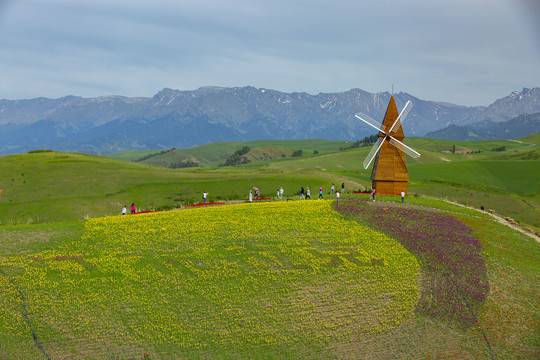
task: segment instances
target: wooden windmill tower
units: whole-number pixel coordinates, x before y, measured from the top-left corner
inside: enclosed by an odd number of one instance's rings
[[[378,193],[395,194],[400,194],[402,191],[407,193],[407,185],[409,178],[406,164],[405,153],[414,158],[418,158],[420,154],[411,148],[403,144],[404,134],[401,124],[410,110],[412,106],[409,100],[399,115],[397,109],[394,98],[392,95],[382,124],[380,124],[365,114],[359,113],[354,116],[380,131],[379,132],[377,141],[364,161],[364,168],[367,169],[375,157],[375,162],[371,173],[372,187],[376,189]]]

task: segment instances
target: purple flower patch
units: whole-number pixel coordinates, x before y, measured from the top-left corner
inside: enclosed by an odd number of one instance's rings
[[[339,205],[335,205],[335,209],[346,217],[360,221],[371,228],[391,236],[398,241],[417,257],[421,266],[421,280],[419,301],[416,308],[417,312],[433,318],[455,323],[463,328],[468,328],[476,322],[475,314],[485,301],[489,290],[489,286],[485,262],[481,253],[481,245],[474,235],[472,230],[456,218],[442,213],[388,205],[371,203],[363,199],[343,199]]]

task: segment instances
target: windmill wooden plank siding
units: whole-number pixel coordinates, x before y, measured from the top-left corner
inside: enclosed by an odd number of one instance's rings
[[[399,194],[403,191],[407,194],[407,184],[409,179],[405,156],[404,152],[396,146],[390,143],[387,137],[376,156],[371,176],[372,183],[372,187],[376,189],[378,193],[385,194]],[[399,115],[394,98],[392,95],[387,109],[383,123],[385,127],[385,131],[389,131],[392,126]],[[400,141],[404,140],[404,135],[401,123],[390,135]],[[386,135],[380,132],[378,136],[384,138]]]

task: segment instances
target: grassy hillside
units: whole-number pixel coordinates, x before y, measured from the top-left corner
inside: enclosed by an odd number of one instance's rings
[[[312,154],[316,150],[321,154],[338,151],[342,147],[350,145],[349,141],[333,141],[321,139],[309,139],[307,140],[258,140],[243,142],[218,142],[185,149],[177,149],[160,156],[156,156],[142,162],[161,166],[166,166],[171,163],[177,163],[185,159],[190,159],[197,162],[202,166],[217,166],[236,151],[245,146],[252,148],[250,149],[274,145],[286,148],[292,151],[301,150],[307,155]],[[122,160],[133,161],[153,153],[158,153],[162,150],[146,151],[131,151],[108,155],[108,157]]]
[[[233,205],[149,214],[98,218],[85,222],[0,226],[0,267],[6,275],[0,275],[0,285],[5,295],[0,298],[0,358],[43,358],[22,315],[20,296],[23,292],[31,324],[41,345],[51,359],[167,359],[174,358],[207,359],[263,358],[268,359],[418,358],[463,359],[491,358],[491,352],[496,359],[537,358],[540,354],[537,338],[540,316],[535,300],[540,289],[540,249],[538,243],[480,214],[445,204],[446,214],[425,206],[431,200],[411,198],[405,205],[381,201],[374,203],[344,199],[340,207],[325,201],[281,202]]]
[[[253,149],[261,147],[278,146],[294,151],[302,150],[305,158],[313,157],[316,150],[320,156],[326,154],[339,152],[339,148],[345,148],[353,144],[352,142],[344,141],[332,141],[320,139],[311,139],[309,140],[259,140],[244,142],[231,142],[213,143],[186,149],[175,149],[164,154],[155,156],[141,162],[161,166],[167,166],[172,163],[177,163],[183,160],[188,159],[199,162],[201,166],[217,166],[237,150],[247,146]],[[504,146],[508,152],[530,148],[531,144],[507,140],[458,141],[420,138],[406,138],[405,143],[422,152],[422,157],[415,161],[423,162],[436,161],[447,161],[447,154],[442,151],[450,151],[455,146],[456,153],[451,155],[460,160],[482,157],[482,158],[502,155],[498,152],[492,152],[493,148]],[[146,150],[144,151],[131,151],[107,155],[107,157],[121,160],[134,161],[150,154],[158,154],[163,150]],[[526,142],[539,143],[533,135],[521,141]]]
[[[539,191],[540,181],[538,174],[540,167],[540,160],[534,160],[529,161],[513,160],[498,161],[494,160],[472,160],[470,161],[455,161],[448,163],[410,164],[409,169],[410,177],[415,181],[425,181],[457,184],[468,187],[472,187],[486,191],[493,191],[523,195],[533,196]]]
[[[218,169],[214,170],[192,169],[172,169],[93,156],[69,153],[48,152],[41,153],[13,155],[0,157],[0,188],[4,190],[0,196],[0,224],[15,223],[45,222],[80,219],[108,215],[118,214],[123,206],[135,203],[138,210],[167,209],[202,201],[203,190],[209,192],[209,201],[247,199],[249,190],[256,186],[260,188],[262,196],[274,196],[279,186],[284,188],[286,197],[300,190],[300,186],[315,188],[322,186],[328,189],[331,183],[346,180],[344,176],[319,173],[305,174],[268,169]],[[356,181],[347,180],[358,186]]]
[[[534,135],[515,141],[491,142],[479,141],[477,146],[475,141],[471,147],[489,146],[494,147],[505,146],[507,151],[491,151],[474,154],[463,155],[459,154],[444,154],[447,161],[422,164],[412,163],[408,166],[411,180],[409,186],[415,193],[445,198],[478,208],[492,209],[503,215],[514,219],[540,233],[540,178],[539,174],[540,164],[539,158],[531,155],[539,152],[540,136]]]
[[[446,140],[422,138],[406,138],[406,143],[416,149],[427,150],[436,152],[451,151],[455,145],[456,155],[460,153],[472,153],[480,151],[481,156],[493,156],[498,154],[492,151],[493,148],[505,146],[507,151],[511,151],[528,147],[528,145],[509,140],[490,140],[468,141],[462,141]],[[475,154],[467,154],[471,156]]]
[[[445,148],[450,144],[440,140],[411,139],[410,144],[421,152],[422,156],[417,159],[407,158],[410,178],[408,195],[419,194],[445,198],[479,208],[492,209],[505,216],[509,216],[540,232],[540,177],[538,173],[540,161],[534,158],[530,159],[527,154],[539,151],[538,145],[525,144],[512,141],[490,141],[468,142],[464,145],[457,145],[456,148],[479,149],[490,149],[474,154],[443,153],[428,149]],[[357,179],[360,184],[360,191],[371,187],[371,167],[365,171],[362,164],[370,148],[361,148],[328,154],[315,157],[283,160],[265,164],[270,169],[301,172],[320,171]],[[489,151],[494,147],[505,146],[507,150],[503,152]]]
[[[305,157],[268,160],[234,167],[175,169],[81,154],[51,152],[0,156],[0,190],[0,286],[6,296],[0,296],[0,358],[43,358],[24,319],[20,294],[24,294],[28,313],[37,336],[51,358],[109,359],[113,358],[188,359],[287,358],[408,358],[475,359],[480,358],[531,359],[540,357],[537,297],[540,290],[540,245],[534,240],[494,221],[486,214],[448,204],[435,197],[493,210],[539,232],[540,161],[527,154],[538,152],[538,135],[519,140],[457,144],[456,149],[484,150],[478,154],[441,153],[449,144],[439,140],[407,139],[423,156],[417,161],[408,161],[411,179],[405,205],[395,196],[378,196],[376,203],[368,203],[365,197],[350,192],[370,186],[370,171],[360,166],[370,148],[341,151],[331,142],[305,141]],[[339,205],[328,201],[281,201],[213,207],[117,217],[123,205],[136,204],[138,210],[167,209],[202,201],[202,191],[209,192],[209,201],[244,199],[253,185],[260,188],[263,196],[273,197],[279,186],[285,188],[285,198],[295,199],[300,186],[311,186],[313,198],[321,185],[328,200],[330,184],[345,182],[347,192]],[[223,143],[208,147],[207,158],[223,156]],[[257,146],[287,146],[260,141]],[[505,145],[505,151],[488,151]],[[228,144],[232,154],[239,147]],[[318,143],[319,154],[312,153]]]
[[[210,163],[218,164],[244,145],[252,147],[261,154],[261,149],[272,149],[281,154],[286,149],[304,149],[303,157],[283,157],[231,167],[210,167],[172,170],[157,166],[78,154],[56,153],[26,154],[0,157],[0,182],[4,192],[0,201],[0,223],[58,221],[64,219],[78,219],[118,213],[120,208],[133,202],[141,209],[167,209],[190,203],[199,202],[203,191],[210,192],[210,201],[244,199],[253,186],[260,187],[264,196],[274,196],[277,188],[284,187],[287,196],[298,192],[301,186],[317,189],[322,186],[327,193],[331,183],[340,184],[344,181],[348,192],[371,188],[371,169],[363,170],[362,163],[370,147],[339,151],[346,143],[320,140],[277,141],[262,140],[243,143],[239,142],[210,144],[190,149],[177,149],[147,161],[179,161],[176,152],[186,152],[194,159],[204,159]],[[421,152],[422,156],[417,159],[407,158],[410,174],[409,195],[421,194],[446,198],[479,208],[493,209],[503,216],[508,216],[539,232],[540,187],[538,174],[539,160],[534,156],[539,150],[539,134],[515,141],[499,140],[458,142],[415,138],[407,138],[405,142]],[[440,152],[453,146],[457,153]],[[490,151],[503,146],[506,151]],[[472,153],[458,153],[461,149]]]

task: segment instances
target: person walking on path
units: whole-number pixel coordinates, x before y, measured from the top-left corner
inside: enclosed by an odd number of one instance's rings
[[[306,189],[306,199],[310,199],[310,190],[308,186]]]
[[[126,215],[127,214],[127,210],[126,205],[124,205],[122,211],[122,215]]]
[[[376,189],[374,188],[373,187],[371,193],[370,197],[370,201],[375,201],[375,199]]]
[[[332,183],[331,188],[331,192],[329,193],[334,194],[335,188],[334,183]]]
[[[302,185],[300,192],[300,199],[304,199],[304,192],[305,192],[303,187]]]
[[[341,194],[345,193],[344,192],[345,186],[344,181],[341,186]]]
[[[252,190],[249,190],[249,202],[252,202],[253,201],[253,197]]]
[[[277,189],[276,194],[276,200],[279,200],[280,193],[279,189]]]
[[[405,192],[403,190],[401,193],[401,202],[404,203]]]
[[[205,204],[207,199],[208,193],[205,191],[203,191],[203,201]]]
[[[339,192],[338,192],[336,192],[336,197],[337,203],[339,206],[340,194]]]
[[[280,187],[279,192],[280,199],[284,198],[283,197],[283,195],[284,191],[282,187]]]
[[[322,187],[320,187],[319,192],[319,199],[323,199],[323,191]]]
[[[135,203],[132,203],[131,208],[131,214],[135,214],[136,212],[136,208],[134,204]]]

